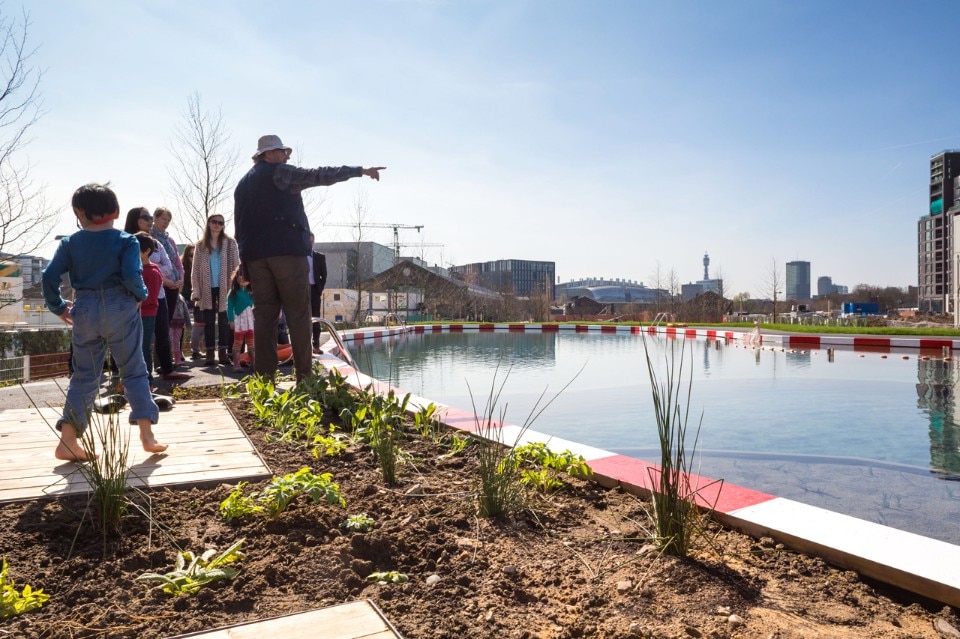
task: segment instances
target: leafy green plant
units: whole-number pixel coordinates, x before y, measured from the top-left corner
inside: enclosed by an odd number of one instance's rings
[[[391,571],[387,572],[376,572],[369,574],[366,580],[375,581],[380,585],[405,583],[409,581],[409,577],[405,574],[397,571]]]
[[[348,516],[342,526],[347,530],[353,532],[366,532],[372,529],[375,524],[375,520],[367,515],[367,513],[361,513]]]
[[[240,482],[220,504],[219,510],[224,519],[228,522],[233,522],[253,514],[263,515],[265,509],[249,496],[243,494],[243,491],[248,482]]]
[[[356,403],[356,392],[349,383],[346,377],[335,369],[331,369],[326,375],[316,375],[306,380],[314,384],[311,388],[311,395],[320,401],[324,407],[338,415],[345,409],[353,410]]]
[[[415,429],[424,438],[439,443],[445,433],[445,428],[439,418],[436,414],[438,409],[435,403],[430,404],[422,408],[413,415]]]
[[[332,457],[338,457],[344,454],[348,447],[347,443],[341,435],[335,433],[335,427],[332,423],[329,427],[330,435],[314,435],[311,453],[315,459],[320,459],[321,456]]]
[[[453,433],[450,438],[448,444],[450,451],[443,456],[453,457],[463,452],[473,440],[468,436],[461,435],[458,433]]]
[[[218,555],[215,549],[210,549],[198,556],[189,550],[178,553],[173,570],[165,574],[155,573],[145,573],[137,577],[135,581],[148,582],[157,582],[160,589],[167,594],[173,596],[196,594],[200,588],[216,581],[231,580],[239,574],[239,569],[228,566],[246,557],[239,549],[245,540],[240,539]]]
[[[29,585],[25,584],[19,592],[13,581],[8,578],[8,563],[4,557],[0,571],[0,619],[8,618],[39,609],[51,597],[40,589],[35,590]]]
[[[401,399],[397,398],[395,391],[391,389],[385,394],[375,393],[369,385],[360,395],[354,409],[343,409],[342,418],[350,424],[351,431],[356,439],[368,443],[373,449],[378,461],[384,482],[391,485],[397,483],[396,466],[404,460],[398,442],[403,436],[402,425],[410,398],[409,392]]]
[[[262,515],[272,519],[282,514],[299,495],[308,495],[315,504],[323,500],[330,504],[337,504],[344,508],[346,503],[341,494],[338,485],[332,481],[332,473],[314,474],[307,468],[302,468],[296,472],[273,478],[263,490],[251,492],[248,496],[243,494],[245,482],[238,485],[220,505],[221,515],[228,521],[235,521],[250,515]]]
[[[532,442],[516,448],[512,459],[520,468],[521,482],[534,487],[542,493],[548,493],[563,486],[563,482],[559,477],[560,473],[575,477],[590,477],[591,470],[582,456],[576,455],[569,450],[565,450],[561,453],[553,453],[544,442]]]
[[[287,474],[282,477],[276,477],[257,495],[257,499],[264,504],[268,516],[274,518],[280,515],[296,497],[302,494],[308,495],[315,503],[319,503],[323,498],[327,503],[345,506],[345,501],[340,494],[339,486],[332,481],[332,473],[324,473],[320,475],[314,475],[309,468],[303,468],[293,473]]]

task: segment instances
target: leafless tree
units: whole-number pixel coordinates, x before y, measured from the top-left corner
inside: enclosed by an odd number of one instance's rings
[[[357,190],[353,204],[353,218],[351,222],[354,226],[354,237],[356,248],[353,256],[348,257],[348,271],[352,270],[357,297],[357,305],[353,321],[359,323],[362,317],[363,301],[362,245],[368,216],[369,207],[367,194],[361,185]]]
[[[230,136],[224,123],[221,110],[212,111],[203,109],[200,93],[195,93],[188,98],[186,110],[169,146],[174,161],[168,168],[173,187],[173,195],[177,203],[179,215],[175,215],[173,223],[181,233],[181,237],[199,237],[210,214],[224,212],[218,208],[222,202],[232,195],[239,159],[238,151],[230,143]]]
[[[301,192],[305,210],[311,229],[318,229],[330,214],[330,211],[323,209],[327,199],[327,187],[316,187],[305,190]],[[304,156],[302,146],[297,145],[294,150],[294,164],[301,166],[306,166],[302,160]]]
[[[750,292],[743,291],[733,296],[732,300],[737,306],[737,312],[743,313],[748,311],[748,309],[745,309],[745,304],[748,304],[750,299]]]
[[[663,292],[666,288],[665,277],[661,264],[657,261],[653,271],[650,276],[651,286],[655,292],[656,297],[655,302],[655,312],[658,313],[662,312]]]
[[[3,14],[0,6],[0,230],[0,257],[15,261],[32,253],[47,239],[57,219],[57,211],[49,209],[45,200],[44,187],[32,179],[30,162],[22,158],[22,151],[29,142],[28,132],[43,114],[39,86],[44,72],[33,65],[32,60],[36,50],[28,45],[30,22],[28,13],[23,13],[19,20]],[[0,304],[19,303],[19,299],[4,298]]]
[[[773,323],[777,323],[778,317],[778,302],[783,292],[783,277],[780,272],[776,259],[772,256],[770,266],[765,278],[763,292],[768,298],[772,300],[773,308],[772,319]]]
[[[679,276],[675,268],[671,267],[667,274],[667,280],[668,290],[670,297],[670,311],[675,317],[679,312],[679,308],[682,301],[681,295],[682,287]]]

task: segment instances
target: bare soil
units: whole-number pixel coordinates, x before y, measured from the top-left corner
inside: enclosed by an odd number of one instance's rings
[[[651,540],[646,503],[626,493],[575,480],[550,496],[532,496],[528,508],[510,518],[495,520],[477,518],[474,491],[476,464],[471,448],[458,457],[440,457],[445,451],[412,435],[402,446],[414,459],[400,467],[400,485],[385,486],[369,448],[355,448],[342,458],[315,460],[305,448],[265,440],[266,431],[256,425],[243,400],[229,400],[233,411],[275,474],[280,475],[308,466],[315,472],[332,472],[347,503],[346,509],[299,500],[276,520],[251,519],[231,526],[217,512],[232,486],[156,490],[150,493],[154,524],[135,512],[124,520],[122,535],[107,539],[82,520],[85,497],[0,505],[0,549],[17,584],[42,588],[53,596],[40,611],[0,622],[0,637],[148,639],[163,638],[367,598],[376,603],[402,635],[409,638],[499,637],[516,638],[733,638],[788,639],[823,638],[939,638],[960,627],[956,611],[867,581],[815,558],[797,554],[767,538],[758,540],[712,525],[712,540],[684,559],[660,556]],[[139,573],[170,570],[178,548],[196,551],[227,546],[242,537],[247,556],[237,579],[202,589],[197,595],[173,598],[133,581]],[[347,515],[365,512],[377,521],[369,533],[349,533],[342,526]],[[393,570],[409,575],[407,584],[378,585],[366,579],[371,572]],[[196,397],[214,390],[192,390]]]

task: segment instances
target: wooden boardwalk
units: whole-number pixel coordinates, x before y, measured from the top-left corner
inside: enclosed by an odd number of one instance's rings
[[[368,601],[359,601],[332,606],[327,608],[232,626],[210,631],[205,631],[172,637],[167,639],[257,639],[283,637],[291,639],[311,639],[319,636],[325,639],[403,639],[386,620],[378,608]]]
[[[171,411],[162,412],[154,431],[160,441],[170,445],[164,454],[145,453],[140,446],[137,426],[130,426],[129,460],[131,467],[130,485],[139,487],[174,486],[223,481],[255,480],[270,477],[271,473],[245,434],[221,400],[178,401]],[[59,438],[53,427],[60,414],[60,408],[21,408],[0,411],[0,502],[32,499],[49,496],[88,493],[90,488],[75,463],[56,460],[52,454]],[[92,428],[108,416],[94,414],[91,420]],[[118,416],[122,424],[127,424],[129,412],[126,408]]]

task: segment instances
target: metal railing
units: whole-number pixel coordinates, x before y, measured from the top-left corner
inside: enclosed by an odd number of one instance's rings
[[[344,360],[350,365],[356,368],[355,362],[345,343],[333,323],[321,317],[313,317],[312,321],[324,328],[329,333],[336,344]]]
[[[70,352],[17,356],[8,358],[0,358],[0,384],[23,383],[43,379],[65,376],[69,375],[69,368]]]
[[[654,318],[650,326],[659,327],[662,322],[669,322],[671,318],[671,314],[660,312]]]
[[[384,315],[384,326],[389,328],[390,324],[390,320],[392,319],[396,320],[397,325],[403,329],[403,333],[406,334],[406,324],[403,318],[395,313],[391,312]]]

